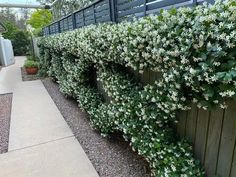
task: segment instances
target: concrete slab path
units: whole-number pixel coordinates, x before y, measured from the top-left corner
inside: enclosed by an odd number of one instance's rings
[[[10,129],[8,153],[0,155],[0,177],[98,177],[98,175],[79,143],[76,139],[48,93],[40,80],[34,81],[22,82],[20,68],[23,64],[25,57],[16,57],[16,63],[11,66],[3,68],[0,74],[0,94],[13,93],[12,107]]]

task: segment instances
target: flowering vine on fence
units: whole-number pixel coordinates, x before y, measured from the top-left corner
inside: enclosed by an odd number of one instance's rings
[[[226,107],[225,100],[235,96],[236,88],[236,46],[236,2],[232,0],[218,1],[211,7],[206,4],[192,8],[185,7],[162,12],[157,16],[149,16],[139,20],[117,24],[110,24],[92,25],[69,32],[42,38],[39,43],[41,58],[41,72],[46,72],[51,76],[57,79],[61,92],[78,100],[82,108],[88,112],[93,126],[101,131],[103,135],[118,131],[122,131],[125,138],[129,141],[132,148],[145,158],[150,164],[154,176],[177,176],[188,177],[203,176],[203,171],[197,162],[193,158],[191,145],[185,140],[180,140],[175,135],[172,125],[177,121],[176,112],[180,110],[187,110],[190,102],[194,102],[200,107],[206,109],[216,106]],[[132,76],[120,70],[120,66],[130,67],[142,73],[145,68],[162,73],[161,79],[152,84],[142,86],[134,80]],[[105,103],[96,89],[90,84],[90,68],[96,68],[97,78],[102,84],[105,91],[111,98],[111,103]]]

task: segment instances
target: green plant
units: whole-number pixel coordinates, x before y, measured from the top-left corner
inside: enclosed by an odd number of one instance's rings
[[[187,110],[192,101],[204,109],[218,106],[226,108],[225,100],[234,97],[236,92],[236,64],[235,60],[236,40],[236,4],[234,0],[218,1],[212,7],[206,4],[192,8],[185,7],[168,11],[161,11],[160,16],[151,16],[132,22],[125,22],[118,24],[110,24],[92,25],[69,32],[42,38],[39,43],[41,57],[40,62],[40,70],[57,79],[61,93],[76,98],[82,108],[88,112],[93,127],[99,129],[104,136],[116,131],[122,131],[125,139],[130,142],[131,147],[145,158],[150,164],[153,174],[158,177],[171,176],[192,177],[204,175],[199,163],[193,157],[191,145],[184,139],[180,140],[175,135],[172,125],[177,122],[176,111]],[[152,84],[142,86],[133,79],[130,75],[119,70],[117,66],[129,67],[142,73],[146,69],[162,73],[161,79]],[[96,67],[98,79],[102,84],[106,93],[111,97],[111,103],[104,103],[97,90],[89,84],[90,75],[88,70],[92,67]]]
[[[29,55],[28,57],[27,55],[27,60],[33,61],[37,61],[40,60],[36,57]]]
[[[24,67],[27,68],[37,68],[38,66],[38,62],[31,60],[26,60],[24,64]]]
[[[7,21],[4,24],[6,27],[8,31],[7,32],[3,34],[3,37],[7,39],[10,39],[12,42],[14,53],[17,56],[21,56],[26,55],[29,50],[29,47],[30,41],[28,32],[24,30],[22,30],[18,28],[12,23]]]

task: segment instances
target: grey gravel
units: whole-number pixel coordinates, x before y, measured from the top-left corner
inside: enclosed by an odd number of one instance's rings
[[[21,67],[21,69],[22,81],[30,81],[42,79],[43,78],[37,75],[38,74],[32,75],[30,75],[26,73],[25,68]]]
[[[65,97],[59,92],[58,85],[50,79],[48,78],[42,81],[48,92],[51,96],[58,108],[72,130],[75,136],[78,140],[100,176],[103,177],[150,177],[151,175],[150,170],[146,161],[140,156],[136,153],[132,151],[131,147],[120,137],[114,136],[110,138],[105,138],[100,135],[98,131],[92,129],[89,124],[89,120],[88,115],[79,108],[75,100],[70,99]]]
[[[4,153],[8,151],[9,134],[10,124],[11,107],[12,103],[12,94],[3,94],[5,95],[0,95],[0,153]]]

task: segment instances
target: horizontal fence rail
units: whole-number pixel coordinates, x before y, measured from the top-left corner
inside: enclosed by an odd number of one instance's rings
[[[193,6],[198,5],[204,3],[202,2],[214,3],[214,0],[98,0],[86,7],[72,13],[58,20],[43,28],[43,32],[44,36],[48,36],[54,34],[61,33],[67,31],[76,29],[85,26],[92,24],[97,24],[107,22],[111,22],[115,23],[120,22],[126,20],[130,20],[134,18],[138,18],[143,17],[150,14],[157,14],[162,9],[169,9],[174,7]]]

